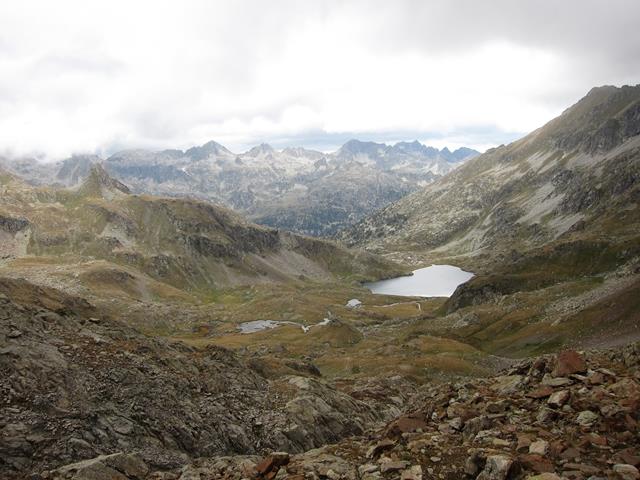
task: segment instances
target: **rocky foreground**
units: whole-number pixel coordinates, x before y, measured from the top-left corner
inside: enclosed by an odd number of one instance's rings
[[[399,377],[333,385],[318,378],[311,365],[297,365],[301,375],[269,378],[261,373],[264,366],[243,360],[221,347],[198,350],[184,345],[146,337],[79,298],[23,281],[0,279],[0,479],[146,480],[269,479],[483,479],[640,479],[640,343],[611,350],[571,351],[525,360],[491,378],[476,378],[419,386]]]
[[[175,479],[186,480],[259,478],[272,479],[400,479],[404,480],[472,478],[482,480],[527,479],[547,480],[562,479],[610,479],[631,480],[639,478],[640,452],[640,343],[623,349],[585,352],[565,351],[557,355],[525,360],[494,378],[423,387],[414,399],[410,412],[397,418],[379,430],[296,455],[279,452],[266,456],[231,456],[203,458],[173,471],[153,471],[136,455],[121,453],[96,458],[41,474],[42,478],[67,479]]]

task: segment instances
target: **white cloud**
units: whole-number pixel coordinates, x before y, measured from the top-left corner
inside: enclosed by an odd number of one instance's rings
[[[370,139],[430,139],[434,142],[485,147],[500,143],[507,137],[531,130],[550,119],[596,84],[636,83],[640,75],[640,31],[635,24],[640,8],[638,1],[465,1],[272,1],[126,1],[90,2],[63,0],[54,2],[25,0],[0,4],[0,149],[19,155],[40,152],[56,158],[80,151],[106,153],[119,148],[143,147],[150,148],[185,147],[213,139],[239,150],[260,140],[323,147],[348,134]]]

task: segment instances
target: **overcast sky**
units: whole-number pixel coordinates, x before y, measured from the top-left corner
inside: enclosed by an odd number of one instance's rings
[[[372,1],[157,1],[19,0],[0,3],[0,152],[7,154],[41,154],[57,159],[75,152],[92,152],[105,155],[124,148],[183,148],[213,139],[238,152],[263,141],[278,147],[297,145],[329,151],[350,138],[391,142],[416,139],[440,147],[470,146],[482,149],[512,140],[550,120],[596,85],[640,83],[640,1],[636,0]]]

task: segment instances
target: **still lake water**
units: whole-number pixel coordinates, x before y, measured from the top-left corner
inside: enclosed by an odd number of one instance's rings
[[[363,284],[363,286],[369,289],[375,294],[382,294],[404,296],[437,297],[448,297],[452,295],[457,286],[471,279],[475,274],[467,272],[457,267],[448,265],[432,265],[432,266],[415,270],[412,276],[406,276],[385,280]]]

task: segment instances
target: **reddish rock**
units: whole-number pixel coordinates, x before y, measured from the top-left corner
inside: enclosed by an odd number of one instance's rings
[[[575,460],[575,459],[580,457],[580,451],[577,449],[573,447],[569,447],[560,454],[560,458],[566,460]]]
[[[518,440],[516,448],[516,451],[521,452],[527,452],[533,440],[531,436],[526,434],[519,434],[517,437]]]
[[[638,451],[633,448],[628,448],[618,452],[613,458],[617,463],[630,464],[637,467],[640,466],[640,451]]]
[[[594,372],[594,373],[588,376],[588,382],[592,385],[600,385],[604,383],[605,383],[605,377],[602,373],[598,372]]]
[[[534,361],[531,367],[531,372],[539,372],[541,373],[545,371],[547,362],[545,358],[544,357],[540,357],[535,360]]]
[[[548,397],[553,394],[554,391],[552,387],[543,385],[527,393],[526,396],[530,398],[539,399],[543,398]]]
[[[607,439],[600,435],[594,433],[590,433],[581,439],[579,443],[579,447],[587,447],[591,445],[603,446],[607,446]]]
[[[264,458],[255,468],[259,478],[263,478],[269,480],[275,478],[280,468],[288,464],[290,459],[288,453],[284,452],[275,452]]]
[[[423,414],[409,414],[399,418],[390,424],[387,429],[387,437],[393,437],[398,436],[403,433],[415,432],[419,430],[424,430],[427,426],[426,420]]]
[[[540,455],[534,454],[525,454],[518,456],[517,461],[524,470],[532,471],[538,473],[550,472],[554,472],[554,466],[552,462],[547,458]]]
[[[578,373],[587,373],[587,365],[582,355],[573,350],[567,350],[559,353],[556,358],[556,362],[552,374],[555,377],[561,377]]]

